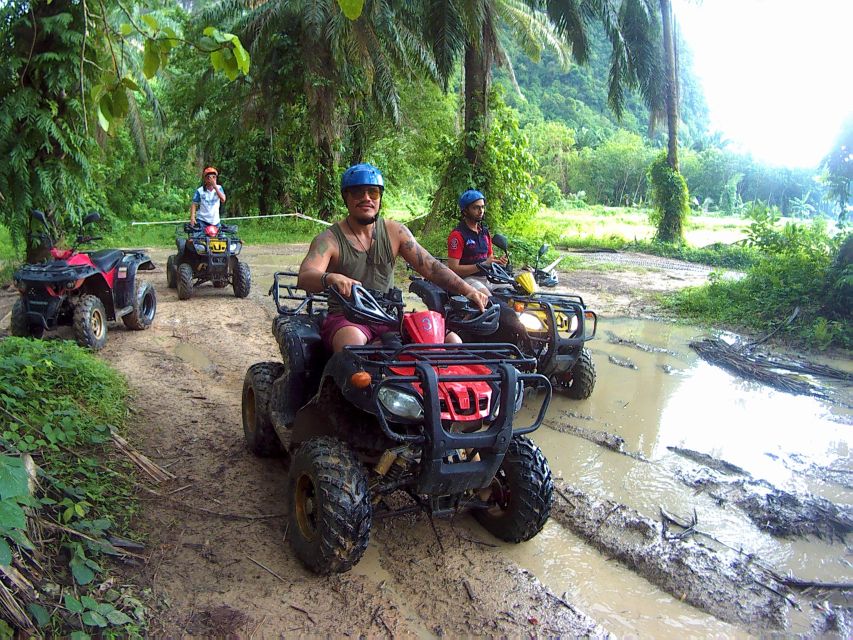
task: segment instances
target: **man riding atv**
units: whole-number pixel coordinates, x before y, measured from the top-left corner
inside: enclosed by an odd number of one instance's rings
[[[384,180],[380,171],[372,165],[364,163],[350,166],[341,177],[341,193],[348,212],[346,217],[317,236],[312,242],[299,270],[298,286],[308,292],[321,292],[331,286],[348,298],[354,283],[386,294],[393,286],[393,272],[397,254],[401,255],[422,276],[446,291],[463,295],[482,311],[488,303],[487,295],[471,286],[423,249],[403,224],[380,217],[381,201],[384,191]],[[364,345],[381,335],[383,328],[351,322],[344,317],[339,306],[332,299],[328,316],[321,329],[324,344],[337,353],[348,345]],[[459,341],[455,336],[449,335],[450,341]]]

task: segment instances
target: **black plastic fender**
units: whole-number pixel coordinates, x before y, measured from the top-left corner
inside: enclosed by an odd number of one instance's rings
[[[327,357],[326,349],[322,342],[319,331],[323,316],[311,317],[302,315],[292,316],[281,315],[273,320],[273,333],[279,345],[285,370],[283,375],[273,383],[273,391],[270,408],[278,413],[279,422],[285,426],[291,425],[297,411],[315,395],[319,387],[320,379]]]

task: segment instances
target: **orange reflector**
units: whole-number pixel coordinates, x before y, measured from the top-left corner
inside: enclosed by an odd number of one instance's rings
[[[513,305],[514,310],[519,313],[524,311],[525,309],[525,304],[521,302],[514,302]]]
[[[363,371],[359,371],[351,375],[351,383],[354,387],[359,389],[363,389],[369,386],[372,380],[370,373]]]

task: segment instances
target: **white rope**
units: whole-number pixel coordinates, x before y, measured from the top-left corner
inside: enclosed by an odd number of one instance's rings
[[[289,217],[295,217],[319,223],[330,227],[332,223],[319,219],[307,216],[300,213],[290,213],[288,214],[273,214],[261,216],[253,216],[231,217],[222,219],[223,223],[227,224],[234,220],[262,220],[266,218]],[[173,224],[179,224],[189,221],[185,218],[180,220],[168,221],[138,222],[135,221],[131,222],[131,226],[144,225]]]

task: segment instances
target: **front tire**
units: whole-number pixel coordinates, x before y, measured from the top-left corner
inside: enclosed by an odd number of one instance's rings
[[[21,337],[29,337],[40,338],[43,333],[43,328],[31,326],[26,317],[23,302],[20,298],[14,303],[11,313],[10,324],[10,332],[12,336]]]
[[[338,440],[331,438],[316,438],[302,444],[293,456],[288,477],[288,535],[296,555],[307,568],[320,575],[346,572],[360,560],[368,544],[372,512],[366,476],[363,468],[351,450]]]
[[[150,283],[137,281],[135,289],[135,294],[132,312],[122,317],[122,320],[126,327],[133,330],[144,330],[149,328],[153,322],[156,313],[157,303],[155,289]]]
[[[550,514],[553,489],[553,483],[549,466],[541,450],[529,439],[523,436],[516,436],[511,441],[503,461],[491,485],[491,496],[492,508],[474,511],[474,516],[486,530],[501,540],[518,543],[531,539],[542,529]]]
[[[177,255],[172,255],[168,257],[166,271],[168,288],[173,289],[177,288]]]
[[[567,396],[572,399],[582,400],[590,397],[596,382],[596,372],[590,351],[584,347],[579,357],[575,364],[569,372],[563,375],[561,382],[565,390]]]
[[[193,272],[192,268],[189,264],[183,263],[178,266],[177,292],[179,300],[185,300],[191,298],[193,291]]]
[[[249,294],[251,286],[251,272],[248,264],[234,259],[234,267],[232,275],[233,281],[233,289],[235,297],[240,298],[246,298]]]
[[[283,450],[270,418],[270,402],[273,382],[284,373],[284,366],[277,362],[261,362],[253,365],[248,369],[244,381],[242,395],[242,419],[245,443],[249,451],[256,455],[266,457],[281,454]]]
[[[93,295],[83,295],[75,307],[73,318],[73,327],[77,343],[81,346],[96,350],[100,350],[105,345],[107,338],[107,320],[104,305],[98,297]]]

